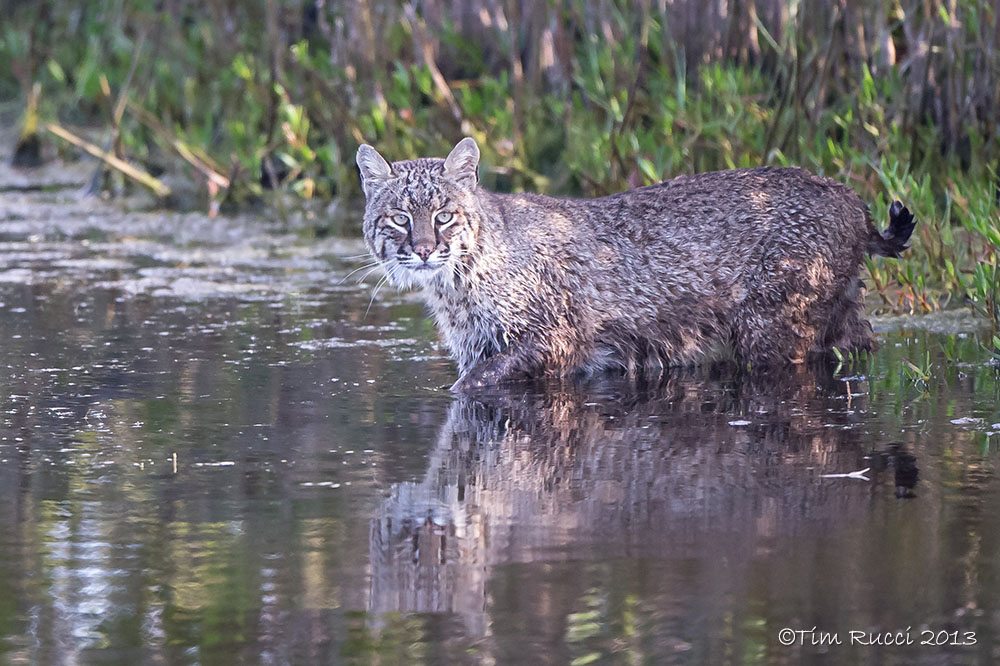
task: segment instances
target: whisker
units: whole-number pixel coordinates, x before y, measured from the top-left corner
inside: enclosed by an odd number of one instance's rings
[[[372,295],[369,302],[364,315],[363,318],[367,318],[374,301],[379,289],[382,285],[387,279],[387,275],[381,278],[376,284],[372,291]]]
[[[362,284],[367,277],[378,270],[382,265],[378,265],[368,271],[360,278],[356,282],[356,284]]]
[[[360,271],[374,266],[378,266],[380,262],[376,261],[371,263],[365,264],[360,267],[353,270],[346,275],[344,277],[338,284],[342,284],[351,276]]]
[[[371,298],[363,318],[367,318],[368,315],[379,290],[388,280],[392,272],[395,267],[390,267],[390,269],[376,284],[373,290]]]
[[[465,264],[460,262],[455,262],[452,264],[453,268],[453,273],[458,280],[472,281],[473,277],[472,268]]]

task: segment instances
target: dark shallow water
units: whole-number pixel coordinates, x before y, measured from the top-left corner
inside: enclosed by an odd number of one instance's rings
[[[294,223],[121,213],[58,195],[7,193],[0,203],[0,662],[47,664],[98,663],[664,664],[988,664],[1000,659],[1000,481],[1000,388],[968,320],[960,314],[921,320],[880,320],[884,348],[870,360],[748,382],[719,369],[680,374],[657,388],[608,381],[541,392],[495,392],[476,400],[455,398],[444,389],[455,377],[416,298],[383,289],[366,315],[372,287],[341,280],[359,263],[338,258],[363,252],[357,241],[304,239]],[[850,632],[907,632],[912,646],[852,646]],[[922,365],[931,360],[926,388],[903,376],[903,359]],[[817,629],[784,645],[780,631]],[[822,477],[868,468],[867,479]],[[823,646],[818,632],[836,633],[841,644]]]

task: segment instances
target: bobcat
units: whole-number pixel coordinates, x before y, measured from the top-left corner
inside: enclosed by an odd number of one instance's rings
[[[356,154],[366,200],[363,231],[368,248],[396,286],[421,288],[461,374],[452,390],[461,391],[516,379],[587,374],[615,368],[633,377],[658,378],[667,368],[729,353],[753,368],[802,362],[810,351],[873,348],[872,329],[863,316],[860,265],[866,253],[894,257],[907,248],[914,218],[899,201],[892,203],[889,226],[881,235],[874,227],[866,205],[851,188],[796,168],[755,168],[696,174],[596,199],[556,198],[534,194],[497,194],[478,187],[479,146],[465,137],[445,159],[418,159],[388,163],[372,146],[362,145]]]

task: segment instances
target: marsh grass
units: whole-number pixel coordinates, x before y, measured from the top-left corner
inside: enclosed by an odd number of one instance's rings
[[[90,131],[95,142],[152,173],[173,172],[200,187],[203,207],[244,205],[262,199],[284,205],[283,193],[307,199],[351,198],[359,194],[353,154],[360,141],[371,142],[392,158],[443,154],[461,134],[475,136],[484,151],[483,183],[492,188],[594,196],[687,173],[726,168],[796,164],[854,186],[871,205],[874,218],[884,225],[891,200],[902,199],[919,220],[913,246],[903,261],[869,261],[872,297],[882,309],[917,313],[967,303],[1000,335],[1000,227],[996,104],[1000,97],[1000,15],[989,1],[832,3],[822,0],[758,0],[754,3],[644,2],[561,0],[547,3],[424,0],[412,3],[174,1],[165,12],[150,0],[27,3],[0,0],[0,98],[25,100],[38,85],[37,117]]]

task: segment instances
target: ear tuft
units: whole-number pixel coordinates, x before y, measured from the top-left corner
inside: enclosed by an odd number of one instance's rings
[[[471,186],[475,186],[478,182],[478,168],[480,153],[478,146],[473,138],[465,137],[456,145],[445,160],[445,173],[459,181],[471,181]]]
[[[391,168],[388,162],[371,146],[363,143],[359,148],[357,153],[356,160],[361,176],[363,189],[367,193],[372,184],[377,181],[384,180],[392,176]]]

